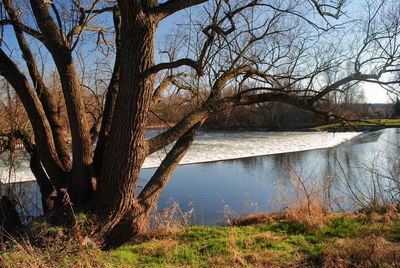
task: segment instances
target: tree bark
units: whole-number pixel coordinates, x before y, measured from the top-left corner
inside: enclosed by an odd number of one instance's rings
[[[71,55],[70,53],[63,55],[58,55],[55,59],[57,67],[59,72],[69,120],[72,139],[72,145],[73,161],[72,172],[68,188],[73,203],[85,203],[90,200],[93,192],[92,183],[92,147],[90,134],[84,111],[83,99],[77,72]]]
[[[144,228],[153,209],[157,203],[159,197],[179,163],[186,153],[191,145],[202,122],[198,123],[181,136],[162,162],[154,174],[139,195],[137,199],[133,200],[134,205],[131,210],[125,213],[118,224],[113,227],[107,234],[106,239],[102,246],[106,249],[119,246],[126,242],[133,236],[141,232]]]
[[[139,212],[138,205],[135,201],[135,192],[139,177],[140,169],[147,155],[147,148],[144,136],[146,123],[154,84],[154,75],[145,78],[144,74],[148,68],[154,65],[154,38],[156,22],[152,17],[144,11],[145,7],[138,1],[120,1],[119,5],[121,12],[121,30],[124,34],[121,38],[121,55],[125,55],[121,59],[120,84],[113,117],[110,134],[105,150],[104,159],[101,175],[97,183],[96,202],[97,211],[107,222],[102,231],[103,236],[112,239],[111,233],[117,232],[118,227],[127,224],[132,227],[130,232],[134,232],[131,219]],[[112,242],[107,240],[107,244]]]
[[[113,15],[114,25],[116,33],[115,41],[116,45],[116,53],[114,67],[112,75],[110,82],[108,86],[102,119],[101,126],[96,147],[93,161],[95,177],[100,178],[101,170],[103,163],[104,152],[108,138],[110,133],[113,114],[117,95],[119,86],[120,74],[121,50],[120,29],[121,25],[121,21],[119,8],[120,7],[116,6],[113,11]]]

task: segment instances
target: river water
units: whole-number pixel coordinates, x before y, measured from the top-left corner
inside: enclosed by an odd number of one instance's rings
[[[370,194],[371,178],[378,173],[389,172],[394,158],[397,154],[400,137],[400,129],[385,129],[368,133],[284,132],[253,132],[249,131],[233,132],[200,132],[199,136],[182,162],[184,165],[179,166],[160,197],[158,209],[161,210],[169,206],[174,202],[178,203],[183,212],[193,210],[192,223],[203,224],[214,224],[223,222],[228,210],[232,213],[240,215],[258,212],[268,212],[284,208],[295,196],[293,182],[301,178],[310,189],[318,191],[323,181],[325,186],[329,184],[336,203],[332,204],[336,209],[351,208],[355,205],[348,201],[340,201],[339,196],[350,194],[347,186],[352,185],[354,191],[363,192],[366,199]],[[145,166],[141,173],[140,190],[155,171],[152,167],[157,166],[165,152],[159,152],[146,159]],[[14,179],[26,181],[30,177],[26,161],[21,160]],[[18,184],[34,192],[35,187],[34,182],[25,182]],[[149,136],[157,134],[150,131]],[[35,201],[40,198],[32,196]]]
[[[317,191],[319,187],[315,185],[324,181],[331,181],[332,195],[336,196],[336,204],[334,209],[349,209],[355,206],[351,201],[341,201],[339,197],[351,195],[347,186],[352,186],[354,192],[363,192],[365,200],[371,195],[370,190],[371,177],[377,172],[384,174],[391,171],[393,160],[397,155],[400,138],[400,129],[385,129],[361,134],[344,143],[334,147],[287,153],[282,153],[206,163],[191,164],[179,166],[164,191],[159,202],[161,209],[173,202],[179,203],[183,211],[187,211],[193,208],[195,217],[194,222],[202,224],[215,224],[223,221],[227,210],[242,215],[253,213],[279,210],[285,207],[288,201],[294,197],[293,178],[298,176]],[[142,185],[144,185],[155,169],[147,169],[142,172]],[[299,133],[290,133],[283,135],[285,139],[276,143],[285,147],[287,141]],[[209,148],[208,152],[225,150],[223,143],[215,142],[214,148]],[[247,138],[243,140],[238,139],[237,144],[245,145],[253,143]],[[250,147],[249,154],[258,146],[269,147],[259,142],[256,146]],[[296,139],[297,146],[311,141]],[[313,138],[317,138],[318,133],[309,133]],[[296,147],[296,142],[289,146]],[[322,135],[321,139],[330,137]],[[370,172],[373,166],[375,172]],[[279,136],[279,132],[272,135]],[[329,133],[328,135],[341,135]]]

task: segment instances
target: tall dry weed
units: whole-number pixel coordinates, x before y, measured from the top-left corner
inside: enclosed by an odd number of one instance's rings
[[[304,175],[302,167],[296,169],[289,164],[287,164],[289,175],[290,186],[294,188],[291,190],[285,189],[280,183],[280,191],[282,192],[277,194],[279,202],[285,202],[285,207],[284,214],[286,220],[296,222],[310,226],[321,226],[329,222],[330,218],[329,215],[332,211],[331,204],[331,197],[332,177],[326,176],[323,178],[315,178],[311,175]]]
[[[168,207],[164,208],[163,210],[159,210],[155,208],[152,213],[149,220],[146,232],[147,234],[158,233],[156,234],[170,233],[189,227],[194,217],[194,209],[192,208],[187,211],[183,211],[180,205],[176,201],[172,201],[172,204]]]

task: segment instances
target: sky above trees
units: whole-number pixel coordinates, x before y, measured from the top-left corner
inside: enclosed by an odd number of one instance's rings
[[[165,49],[165,45],[168,40],[179,31],[180,27],[184,27],[188,22],[187,18],[194,14],[195,14],[204,10],[204,5],[200,5],[179,12],[161,21],[156,34],[156,40],[155,49],[156,47],[155,62],[162,61],[162,56],[159,52]],[[390,103],[396,100],[394,96],[389,97],[386,91],[377,84],[361,83],[361,86],[364,90],[365,98],[365,102],[370,103]],[[95,42],[81,42],[77,51],[88,66],[97,64],[103,61],[110,61],[108,65],[112,66],[114,58],[104,59],[96,50]],[[345,11],[345,16],[341,16],[338,22],[342,23],[349,20],[364,18],[367,16],[368,1],[361,0],[353,0],[348,2]],[[13,54],[13,58],[21,58],[21,62],[23,62],[22,56],[18,50],[18,46],[13,33],[10,27],[5,27],[4,35],[7,36],[7,47],[11,54]],[[51,74],[55,67],[48,52],[39,44],[35,47],[38,54],[40,50],[41,57],[44,63],[42,66],[43,69],[43,73]],[[112,23],[112,15],[107,13],[99,17],[104,23]],[[21,63],[21,69],[27,71],[24,65]],[[26,37],[33,42],[37,42],[28,36]],[[375,1],[369,1],[371,3],[378,3]],[[96,38],[93,34],[90,38]],[[86,35],[90,37],[90,33]],[[38,65],[42,65],[39,61]]]
[[[166,41],[179,30],[179,28],[186,23],[185,18],[204,9],[204,5],[200,5],[179,12],[163,20],[160,24],[157,30],[156,41],[156,47],[160,51],[162,51]],[[368,5],[379,2],[380,1],[351,0],[349,0],[345,9],[345,16],[343,16],[339,19],[339,23],[350,20],[366,18],[368,14]],[[362,83],[359,85],[363,88],[365,101],[367,103],[393,103],[396,98],[388,95],[387,91],[378,85],[369,83]],[[158,60],[156,51],[156,61]],[[393,0],[394,4],[397,0]]]

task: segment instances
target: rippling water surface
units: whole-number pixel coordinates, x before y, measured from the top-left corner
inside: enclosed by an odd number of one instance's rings
[[[202,132],[183,161],[186,165],[179,166],[161,196],[159,203],[159,209],[165,208],[173,202],[179,203],[183,211],[194,209],[193,223],[202,224],[214,224],[223,222],[227,207],[239,215],[256,212],[263,212],[281,209],[283,204],[282,199],[290,200],[294,195],[292,179],[294,173],[306,179],[310,182],[332,180],[332,191],[337,194],[343,190],[345,177],[347,182],[356,182],[363,181],[362,187],[368,188],[368,179],[371,175],[369,168],[372,164],[379,162],[378,169],[384,169],[391,164],[392,158],[397,153],[400,136],[400,129],[387,129],[363,134],[356,133],[274,132]],[[145,167],[156,166],[165,152],[159,152],[146,159]],[[140,187],[144,185],[154,172],[154,168],[142,169]],[[29,174],[26,161],[21,161],[16,177],[22,177],[26,178]],[[346,203],[341,203],[342,207],[351,206]]]

